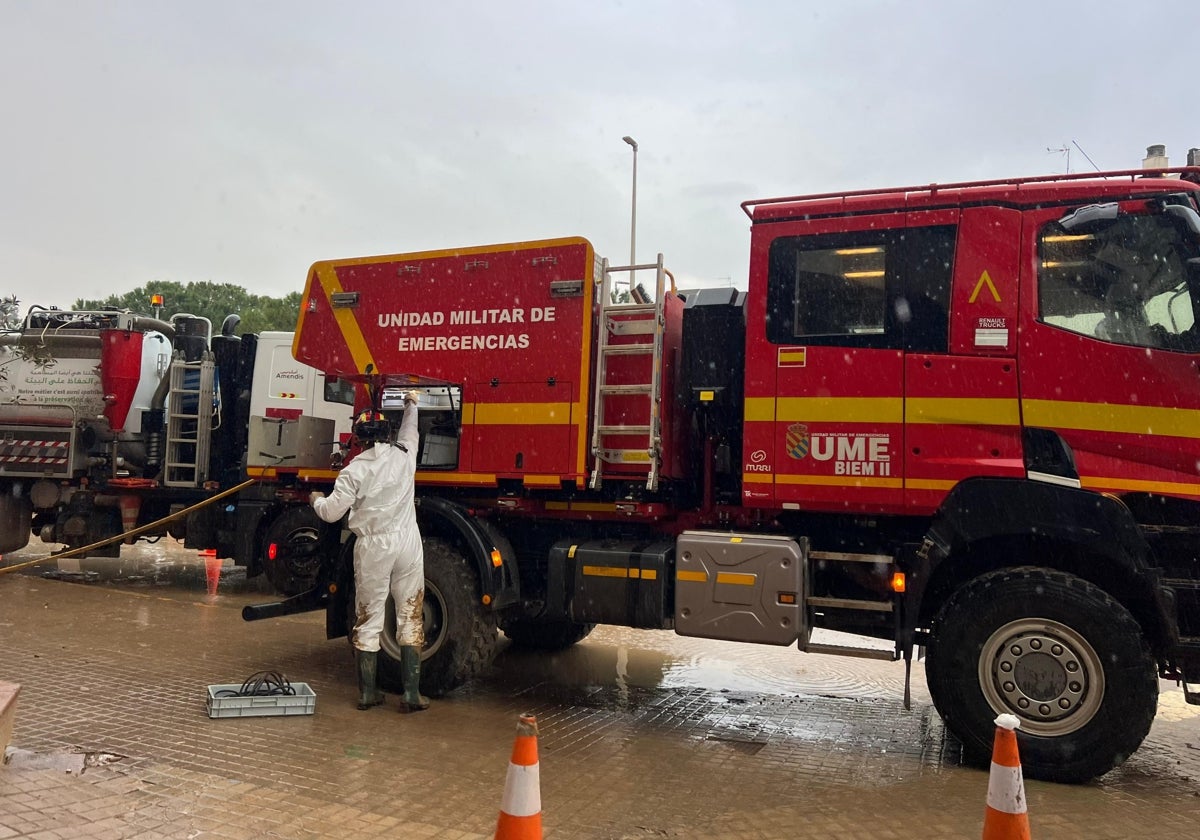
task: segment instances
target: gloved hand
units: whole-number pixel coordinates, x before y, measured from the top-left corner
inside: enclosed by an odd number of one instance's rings
[[[417,406],[419,399],[419,392],[414,390],[410,390],[404,393],[404,401],[406,405],[410,405]]]
[[[324,498],[324,493],[318,491],[314,491],[310,493],[309,500],[309,504],[313,505],[317,499]]]

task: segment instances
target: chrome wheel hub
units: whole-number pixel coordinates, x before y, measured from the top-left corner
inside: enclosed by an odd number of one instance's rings
[[[979,663],[979,679],[985,697],[995,711],[1015,714],[1020,718],[1022,730],[1033,734],[1056,736],[1073,732],[1088,723],[1099,709],[1105,690],[1102,663],[1089,642],[1068,626],[1046,619],[1022,619],[1000,627],[984,644]]]

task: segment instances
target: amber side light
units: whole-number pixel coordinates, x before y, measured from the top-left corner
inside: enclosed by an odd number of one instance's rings
[[[904,593],[906,590],[906,577],[904,572],[894,572],[891,579],[891,587],[894,593]]]

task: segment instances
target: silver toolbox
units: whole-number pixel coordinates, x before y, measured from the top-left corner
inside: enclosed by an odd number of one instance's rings
[[[804,631],[804,551],[796,541],[786,537],[718,532],[684,531],[676,542],[675,599],[675,629],[679,635],[739,641],[785,645],[795,643]]]
[[[329,469],[331,465],[331,455],[335,449],[335,423],[332,419],[303,416],[293,419],[252,416],[250,420],[247,461],[249,467],[294,467],[312,469]]]

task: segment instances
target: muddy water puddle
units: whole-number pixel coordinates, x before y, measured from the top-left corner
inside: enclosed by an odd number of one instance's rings
[[[560,685],[581,687],[612,686],[617,690],[701,688],[719,694],[765,694],[834,695],[867,698],[886,696],[902,697],[904,684],[904,664],[803,653],[794,647],[776,647],[681,637],[670,631],[639,630],[604,626],[598,628],[581,643],[557,654],[539,654],[510,648],[503,653],[508,666],[520,669],[526,680],[550,681]],[[913,701],[928,701],[922,663],[913,664]],[[827,638],[847,645],[847,640],[878,645],[876,641],[830,633]]]
[[[641,730],[670,732],[706,746],[751,755],[772,754],[809,745],[830,751],[821,760],[822,773],[851,772],[853,762],[869,755],[872,771],[887,779],[899,766],[956,767],[960,749],[930,705],[922,661],[912,663],[911,710],[903,709],[905,672],[904,663],[802,653],[795,646],[779,647],[687,638],[670,632],[602,626],[574,647],[552,654],[519,650],[503,639],[495,664],[460,694],[519,697],[567,710],[590,710]],[[45,562],[20,570],[18,574],[94,585],[153,591],[174,600],[198,601],[234,607],[276,599],[263,575],[251,579],[228,559],[218,564],[172,539],[123,547],[121,558],[52,559],[53,548],[37,542],[0,560],[1,567],[45,557]],[[1165,778],[1200,780],[1200,707],[1187,705],[1177,686],[1163,681],[1158,718],[1145,744],[1125,765],[1104,778],[1105,789],[1127,791],[1162,784]],[[844,645],[886,647],[885,643],[817,631],[813,641]]]
[[[31,563],[15,572],[22,575],[87,584],[169,590],[173,596],[188,599],[211,599],[222,596],[248,596],[248,600],[271,600],[276,597],[264,576],[248,577],[245,568],[234,565],[232,559],[219,560],[183,546],[180,542],[168,536],[153,542],[143,541],[131,546],[122,546],[119,557],[54,558],[61,545],[43,543],[36,539],[19,551],[4,555],[0,568]]]

